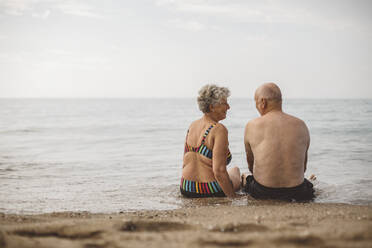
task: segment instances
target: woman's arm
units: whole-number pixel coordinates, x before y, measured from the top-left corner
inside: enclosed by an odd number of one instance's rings
[[[225,126],[221,124],[216,127],[214,138],[212,165],[214,175],[217,181],[221,187],[226,196],[230,197],[234,197],[235,195],[232,184],[226,169],[226,153],[228,149],[228,132]]]

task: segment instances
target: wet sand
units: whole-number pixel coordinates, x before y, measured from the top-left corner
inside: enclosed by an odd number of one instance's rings
[[[245,206],[239,206],[224,204],[205,205],[201,204],[186,206],[180,209],[163,211],[139,211],[127,213],[101,214],[93,214],[85,212],[68,212],[37,215],[14,215],[0,214],[0,247],[72,247],[96,248],[117,247],[261,247],[372,247],[372,206],[361,206],[341,204],[303,203],[288,203],[265,201],[253,201]]]

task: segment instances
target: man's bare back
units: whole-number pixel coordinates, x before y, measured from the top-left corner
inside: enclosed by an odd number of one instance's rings
[[[254,158],[253,163],[250,167],[253,168],[252,172],[256,181],[265,186],[274,188],[293,187],[301,184],[304,180],[304,172],[306,169],[307,152],[310,140],[308,130],[304,122],[297,118],[284,113],[281,111],[271,111],[263,116],[251,121],[246,125],[245,136],[245,142],[247,150],[251,150]]]
[[[310,141],[309,133],[308,129],[303,121],[295,117],[282,112],[281,104],[282,104],[280,88],[272,83],[267,83],[258,88],[255,95],[256,107],[262,116],[247,123],[245,131],[244,143],[246,148],[247,160],[249,168],[255,180],[261,185],[272,188],[289,188],[297,186],[304,182],[304,173],[306,169],[307,157],[307,152],[309,147]]]

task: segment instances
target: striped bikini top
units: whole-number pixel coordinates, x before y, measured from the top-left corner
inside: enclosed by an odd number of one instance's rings
[[[216,124],[212,124],[206,131],[202,138],[201,145],[197,147],[193,147],[187,144],[187,142],[185,144],[185,148],[184,153],[191,152],[196,152],[210,159],[212,159],[213,153],[212,155],[212,150],[210,150],[205,144],[204,146],[205,140],[210,131]],[[232,156],[229,150],[227,156],[227,161],[226,163],[227,165],[231,162]],[[188,130],[187,134],[188,136],[188,132],[189,132]],[[186,139],[187,140],[187,136]]]

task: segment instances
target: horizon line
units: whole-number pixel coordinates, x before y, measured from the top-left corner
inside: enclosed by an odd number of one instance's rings
[[[102,100],[106,99],[110,100],[111,99],[167,99],[190,99],[195,98],[198,96],[189,97],[191,96],[183,97],[161,97],[155,96],[157,97],[141,96],[135,97],[131,96],[113,97],[101,97],[97,96],[87,97],[79,96],[81,97],[0,97],[0,100],[15,100],[20,99],[18,100],[24,99],[35,100],[39,99],[40,100],[44,99],[47,100],[69,100],[67,99],[82,100],[96,99],[98,100],[102,99]],[[294,100],[298,99],[305,100],[372,100],[372,97],[285,97],[287,98],[283,98],[283,100]],[[229,99],[246,99],[253,100],[253,97],[234,97],[230,96]]]

